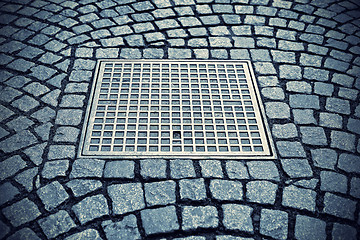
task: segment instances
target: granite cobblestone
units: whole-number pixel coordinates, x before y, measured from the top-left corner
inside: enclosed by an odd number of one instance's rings
[[[357,239],[360,212],[356,202],[359,198],[360,109],[357,102],[360,88],[358,46],[360,42],[358,12],[359,4],[354,0],[336,2],[312,0],[146,0],[141,1],[129,0],[79,1],[28,0],[0,3],[0,125],[0,204],[1,210],[0,239],[24,239],[202,239]],[[84,121],[96,60],[101,59],[189,59],[250,60],[253,66],[275,146],[277,159],[236,160],[213,158],[197,160],[193,159],[146,159],[132,160],[93,158],[77,159],[80,132]]]

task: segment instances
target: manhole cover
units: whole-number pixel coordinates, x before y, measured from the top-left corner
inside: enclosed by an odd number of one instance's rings
[[[201,158],[274,158],[273,146],[267,127],[261,102],[251,66],[249,61],[191,61],[157,60],[152,61],[138,60],[100,60],[98,65],[81,140],[79,157],[109,157],[124,158],[149,157],[174,158],[178,157]]]

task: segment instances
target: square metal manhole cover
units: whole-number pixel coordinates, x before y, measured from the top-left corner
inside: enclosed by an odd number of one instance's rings
[[[265,119],[263,108],[251,65],[249,61],[217,61],[139,60],[100,60],[98,63],[79,149],[79,157],[145,158],[234,158],[238,159],[249,158],[274,158],[274,148]]]

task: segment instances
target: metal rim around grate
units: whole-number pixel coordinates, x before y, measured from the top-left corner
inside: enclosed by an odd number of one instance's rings
[[[204,60],[99,60],[96,71],[79,147],[78,157],[143,158],[225,158],[229,159],[258,158],[275,158],[274,147],[265,117],[262,103],[250,61]]]

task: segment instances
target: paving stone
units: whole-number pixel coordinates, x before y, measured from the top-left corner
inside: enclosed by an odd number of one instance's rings
[[[154,4],[159,8],[164,8],[172,6],[169,0],[153,0]]]
[[[25,227],[16,232],[6,239],[10,240],[27,239],[36,240],[40,240],[40,238],[30,229],[26,227]]]
[[[223,14],[222,17],[225,23],[229,25],[236,25],[241,24],[242,21],[241,20],[240,16],[233,14]]]
[[[306,159],[281,159],[281,163],[283,168],[287,175],[291,178],[309,177],[313,176],[313,172],[309,163]]]
[[[39,121],[43,123],[50,121],[55,118],[56,112],[52,109],[48,107],[44,107],[44,108],[37,111],[30,116],[34,118],[35,118]]]
[[[352,86],[354,82],[354,78],[349,76],[345,74],[342,74],[334,73],[332,77],[331,82],[339,84],[346,87],[352,87]]]
[[[299,188],[294,186],[288,186],[284,188],[283,193],[283,200],[282,205],[299,209],[303,209],[314,212],[316,203],[315,204],[316,196],[316,192],[312,190],[308,189]]]
[[[32,221],[41,215],[41,214],[38,208],[35,204],[35,203],[31,201],[27,198],[25,198],[9,206],[2,209],[2,211],[5,216],[10,222],[13,226],[17,227],[25,223]]]
[[[69,196],[65,190],[62,186],[58,181],[55,181],[37,190],[37,194],[45,206],[45,209],[49,211],[52,210],[69,198]]]
[[[202,176],[206,178],[222,178],[223,176],[221,164],[221,162],[216,160],[202,160],[199,162],[201,168]]]
[[[57,114],[57,115],[55,123],[61,125],[76,125],[80,124],[82,117],[83,112],[82,110],[74,109],[60,109]]]
[[[194,39],[189,39],[188,41],[188,45],[191,47],[207,47],[208,45],[206,38],[192,38]]]
[[[261,91],[262,95],[266,98],[268,98],[272,100],[283,100],[285,99],[285,95],[283,89],[278,87],[271,87],[267,88],[262,88]]]
[[[275,62],[286,63],[294,63],[296,62],[295,57],[295,53],[293,52],[281,51],[275,50],[271,50],[271,53]]]
[[[349,172],[360,173],[360,163],[359,165],[360,158],[358,155],[343,153],[339,156],[338,165],[337,163],[338,168],[339,168],[347,172]]]
[[[352,200],[338,196],[334,194],[326,192],[324,198],[324,205],[323,212],[340,218],[344,218],[352,220],[354,220],[355,209],[356,207],[356,202]]]
[[[115,222],[114,222],[110,220],[105,221],[102,223],[102,227],[105,233],[107,239],[112,240],[122,239],[127,240],[137,239],[141,239],[141,238],[137,225],[137,220],[135,216],[133,215],[128,215],[130,216],[125,216],[121,221]]]
[[[208,34],[206,28],[200,27],[196,27],[198,28],[189,28],[188,30],[191,36],[208,36]],[[227,39],[226,37],[225,39]]]
[[[337,163],[337,159],[338,159],[336,151],[332,149],[320,148],[322,149],[312,149],[311,152],[312,159],[314,163],[314,165],[321,168],[330,169],[334,169],[335,164]]]
[[[323,128],[319,127],[300,127],[301,138],[303,142],[303,143],[311,145],[320,146],[326,146],[327,144],[327,139],[324,131]]]
[[[252,35],[252,33],[251,26],[247,25],[243,25],[239,26],[232,26],[231,29],[235,35],[243,36],[244,35]]]
[[[301,69],[299,66],[287,65],[280,65],[279,69],[280,71],[280,78],[287,79],[293,79],[298,80],[302,79]]]
[[[211,180],[210,185],[210,191],[212,195],[215,199],[222,200],[242,200],[243,196],[242,189],[242,185],[241,183],[236,181],[222,180]]]
[[[21,173],[16,175],[15,180],[16,182],[20,184],[29,192],[33,190],[33,181],[35,177],[38,173],[38,168],[36,167],[25,170]]]
[[[148,235],[158,233],[162,233],[171,232],[179,229],[179,225],[178,220],[176,214],[176,210],[174,206],[166,206],[168,207],[164,207],[155,209],[146,209],[141,211],[141,217],[143,224],[144,229],[146,234]]]
[[[191,160],[185,160],[179,159],[181,160],[171,160],[170,163],[170,174],[171,178],[177,179],[190,177],[194,177],[196,176],[193,164]]]
[[[89,90],[88,89],[89,84],[87,83],[69,83],[66,85],[65,92],[66,93],[85,93]]]
[[[325,67],[327,68],[336,70],[344,72],[349,68],[349,64],[345,62],[337,60],[331,58],[327,58],[325,61],[324,66]]]
[[[296,217],[295,230],[295,235],[296,239],[303,240],[325,240],[326,238],[326,233],[325,229],[327,224],[323,221],[315,218],[302,215],[297,215]]]
[[[302,145],[300,142],[281,141],[279,141],[276,143],[280,156],[283,157],[306,157],[306,154]]]
[[[251,216],[253,210],[251,207],[237,204],[223,204],[222,207],[224,216],[223,223],[226,229],[233,230],[238,230],[248,232],[253,232],[253,226]]]
[[[24,90],[31,94],[35,96],[39,96],[43,94],[48,92],[50,90],[47,87],[37,82],[34,82],[29,84],[25,87],[22,89]]]
[[[90,197],[88,197],[73,206],[72,209],[79,220],[81,224],[84,224],[95,219],[109,214],[109,211],[107,202],[106,198],[103,195],[99,194],[101,195],[97,195]]]
[[[200,206],[196,207],[190,206],[184,206],[182,209],[182,229],[185,230],[201,228],[216,228],[218,225],[218,220],[219,222],[217,209],[213,206]]]
[[[134,178],[134,162],[132,161],[111,161],[106,163],[104,171],[104,178]]]
[[[334,86],[331,84],[319,82],[315,82],[314,85],[314,93],[317,94],[325,96],[332,96],[332,95],[334,91]]]
[[[67,240],[84,240],[88,239],[95,240],[102,240],[102,239],[99,234],[97,230],[93,229],[87,229],[77,233],[73,234],[66,238],[64,239]]]
[[[266,111],[266,115],[271,119],[288,119],[290,116],[290,110],[289,106],[285,103],[281,102],[267,102],[265,103]]]
[[[105,161],[101,160],[93,159],[78,159],[73,163],[72,170],[70,176],[70,178],[93,177],[102,177]]]
[[[65,210],[61,210],[56,213],[49,216],[38,221],[39,224],[41,228],[45,234],[48,238],[53,238],[59,235],[68,231],[76,226],[74,222],[67,212]]]
[[[19,149],[30,146],[31,145],[38,142],[37,141],[37,140],[33,134],[27,130],[24,130],[0,142],[0,149],[7,153],[12,152]]]
[[[13,130],[15,130],[15,132],[19,132],[23,130],[27,129],[34,124],[34,122],[23,116],[20,116],[15,119],[10,121],[7,123],[6,124],[7,127]]]
[[[347,180],[346,176],[343,175],[335,172],[329,171],[321,171],[320,176],[320,183],[321,181],[320,189],[321,191],[336,192],[344,193],[345,194],[347,190]]]
[[[55,89],[57,90],[54,90],[47,94],[41,98],[41,101],[51,106],[56,107],[58,104],[58,98],[60,94],[61,91],[59,89]]]
[[[276,38],[284,39],[289,40],[295,41],[296,40],[296,36],[297,32],[296,31],[292,31],[288,30],[278,29],[276,33]]]
[[[251,177],[255,178],[256,179],[272,180],[279,181],[280,179],[278,170],[276,166],[273,162],[269,161],[252,161],[247,163],[248,169]]]
[[[273,137],[278,138],[284,139],[289,138],[294,138],[298,136],[298,133],[295,125],[291,123],[286,123],[288,124],[274,124],[272,130]]]
[[[246,199],[251,202],[254,202],[262,204],[275,204],[276,192],[278,188],[277,185],[268,181],[251,181],[246,184]]]
[[[326,101],[326,105],[325,107],[327,111],[343,114],[350,114],[350,105],[348,100],[345,100],[337,98],[327,98]]]
[[[73,68],[77,70],[93,70],[96,64],[96,62],[91,60],[85,59],[76,59],[74,62]],[[68,97],[70,96],[66,95],[63,97],[67,96]]]
[[[355,89],[344,88],[340,87],[338,92],[338,96],[346,99],[352,100],[356,100],[356,99],[358,95],[359,91]]]
[[[0,221],[0,237],[3,238],[10,232],[10,228],[4,223],[2,222],[4,221]],[[16,238],[12,240],[14,240],[19,238]]]
[[[107,48],[105,49],[97,49],[96,52],[96,57],[99,58],[117,58],[119,54],[119,49],[117,48]]]
[[[310,67],[305,67],[304,69],[304,73],[303,77],[306,79],[312,80],[323,81],[327,81],[329,78],[329,71],[321,69],[318,69]]]
[[[39,106],[39,102],[37,101],[33,98],[29,96],[26,95],[12,102],[11,105],[16,108],[17,108],[22,111],[27,112]]]
[[[90,82],[90,80],[92,77],[92,73],[91,71],[77,70],[73,70],[70,75],[69,80],[73,82]]]
[[[340,131],[336,131],[335,130],[331,131],[331,137],[330,135],[331,141],[330,147],[335,148],[347,151],[354,152],[355,152],[355,135],[348,133]]]
[[[350,188],[350,195],[356,197],[356,198],[360,198],[360,178],[356,177],[354,177],[351,179]]]
[[[200,178],[201,179],[184,179],[179,181],[180,194],[180,198],[183,199],[187,199],[194,200],[194,201],[206,199],[206,191],[205,186],[204,179]]]
[[[168,51],[168,55],[170,59],[182,59],[191,58],[191,50],[189,49],[181,49],[173,48],[169,48]]]
[[[72,127],[59,127],[56,131],[54,138],[54,141],[57,142],[73,142],[73,143],[77,142],[77,140],[80,130],[76,128]]]
[[[147,179],[148,178],[166,178],[166,165],[167,165],[165,160],[156,160],[151,159],[147,160],[141,160],[140,163],[140,172],[143,178]]]
[[[320,109],[319,102],[319,96],[300,94],[293,94],[289,96],[290,105],[291,107],[296,108],[303,108],[316,109]]]
[[[112,201],[114,214],[121,214],[141,209],[145,207],[144,199],[143,195],[143,191],[140,183],[130,183],[126,184],[120,184],[110,185],[107,189],[109,195]]]
[[[255,43],[253,38],[245,37],[232,37],[234,41],[234,47],[239,48],[253,48],[255,47]]]
[[[352,118],[349,118],[347,125],[347,129],[351,132],[358,134],[360,134],[360,120]]]
[[[126,48],[122,48],[121,50],[120,57],[123,58],[128,59],[137,58],[135,59],[141,58],[141,53],[139,49]]]
[[[244,163],[237,161],[227,161],[226,164],[226,172],[229,178],[232,179],[249,179],[249,175],[246,167],[244,164]]]
[[[219,24],[220,22],[220,20],[218,16],[214,15],[209,15],[211,16],[203,16],[199,17],[202,22],[204,25],[208,25]],[[203,5],[206,6],[208,5]],[[198,4],[197,6],[199,6]]]
[[[343,119],[340,115],[332,113],[321,112],[319,116],[319,125],[322,126],[332,128],[340,128],[341,130],[343,123]]]
[[[297,42],[288,41],[284,40],[280,40],[279,43],[278,48],[281,50],[298,51],[302,51],[304,50],[304,46],[303,43]]]
[[[0,185],[0,192],[2,192],[2,195],[0,197],[0,205],[2,205],[7,202],[11,200],[17,195],[19,194],[19,190],[14,186],[10,183],[8,182],[6,182]]]
[[[77,179],[69,181],[66,185],[69,189],[70,188],[76,198],[77,197],[82,196],[88,193],[96,190],[102,187],[102,183],[100,181],[96,180],[90,180]]]
[[[288,226],[288,214],[285,212],[278,210],[263,209],[261,210],[260,229],[260,233],[266,236],[268,236],[272,237],[276,239],[287,239],[288,229],[287,224]]]
[[[64,159],[68,158],[73,159],[75,156],[75,146],[67,145],[51,145],[49,149],[48,156],[48,158],[49,160]]]
[[[171,204],[176,202],[175,189],[175,182],[170,180],[170,181],[157,182],[149,183],[145,183],[145,194],[146,204],[149,206],[164,205]]]
[[[161,58],[159,59],[163,58],[164,54],[164,51],[161,49],[144,49],[144,58],[154,59]]]
[[[214,49],[216,50],[211,50],[210,49],[212,58],[219,59],[227,59],[228,57],[228,52],[224,49]]]
[[[209,42],[211,47],[224,47],[222,48],[232,47],[232,42],[231,44],[230,38],[224,37],[209,37]]]
[[[355,228],[348,225],[336,223],[334,223],[332,231],[332,235],[333,239],[346,240],[344,239],[348,240],[349,239],[354,240],[357,238],[356,235],[357,233]]]
[[[0,180],[3,180],[15,174],[27,166],[26,162],[18,155],[16,155],[0,162]]]
[[[21,92],[15,89],[8,87],[4,87],[6,88],[1,89],[1,92],[2,96],[0,97],[0,101],[1,100],[5,102],[10,102],[14,99],[22,94]],[[2,106],[2,107],[1,111],[4,117],[1,118],[2,120],[6,118],[7,117],[11,116],[12,113],[13,112],[8,109]],[[16,86],[14,87],[18,87],[20,86]],[[7,84],[9,82],[8,80]],[[4,116],[7,115],[6,117]]]
[[[63,177],[67,175],[66,173],[69,167],[69,161],[67,160],[57,160],[55,161],[51,161],[45,162],[45,164],[43,168],[41,173],[44,178],[48,179],[52,179],[59,176],[63,176]]]
[[[275,74],[277,73],[275,68],[273,64],[268,62],[256,62],[254,63],[255,69],[255,71],[263,75]]]
[[[194,50],[195,58],[198,59],[208,59],[209,57],[209,53],[208,49],[194,49],[193,52]]]

